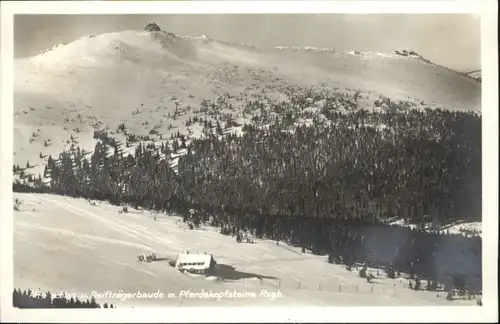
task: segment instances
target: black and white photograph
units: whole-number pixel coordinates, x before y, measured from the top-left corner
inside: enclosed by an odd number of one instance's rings
[[[412,307],[412,315],[423,309],[447,309],[449,317],[462,308],[498,320],[496,281],[485,272],[486,259],[496,263],[497,247],[482,243],[488,229],[498,228],[498,209],[486,205],[485,181],[498,181],[498,171],[485,170],[485,154],[498,156],[498,146],[487,146],[484,124],[498,128],[498,120],[485,119],[486,110],[498,110],[498,101],[486,103],[484,82],[484,24],[481,12],[372,13],[368,12],[266,13],[169,13],[167,9],[146,13],[120,13],[123,3],[112,12],[11,13],[7,28],[2,14],[2,82],[12,82],[1,90],[13,109],[1,116],[9,118],[12,146],[2,143],[2,185],[4,189],[2,227],[10,225],[12,260],[1,259],[12,268],[8,304],[13,310],[111,308],[109,316],[122,310],[168,308],[190,313],[197,307],[239,309],[333,309],[337,307],[373,307]],[[5,27],[12,32],[10,77],[4,76]],[[490,234],[488,242],[498,242],[498,232]],[[384,310],[387,322],[392,308]],[[198,322],[208,320],[198,312]]]

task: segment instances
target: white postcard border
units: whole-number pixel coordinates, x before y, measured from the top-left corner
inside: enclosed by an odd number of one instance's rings
[[[241,1],[132,2],[104,1],[49,1],[1,2],[1,81],[0,85],[1,103],[0,117],[1,133],[0,157],[2,166],[0,170],[1,184],[0,198],[1,214],[1,319],[7,321],[66,322],[368,322],[470,322],[498,320],[497,262],[498,256],[498,84],[497,1],[470,1]],[[140,14],[248,13],[420,13],[424,14],[447,13],[470,13],[480,15],[482,22],[482,54],[483,176],[483,307],[313,307],[267,308],[245,307],[215,308],[211,307],[124,309],[107,310],[103,309],[78,310],[60,309],[23,310],[12,308],[13,275],[12,165],[13,159],[13,14],[136,14]]]

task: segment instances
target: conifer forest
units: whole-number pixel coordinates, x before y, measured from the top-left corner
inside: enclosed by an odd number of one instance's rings
[[[317,95],[294,96],[290,102],[268,104],[257,100],[247,102],[242,114],[252,115],[251,122],[240,126],[237,119],[224,115],[219,102],[202,102],[199,114],[189,118],[185,126],[198,125],[203,127],[202,136],[189,138],[182,134],[160,142],[152,140],[156,133],[141,135],[128,132],[126,121],[116,131],[127,135],[127,143],[121,143],[110,134],[110,130],[96,129],[94,135],[97,144],[91,153],[75,146],[49,158],[44,173],[37,178],[24,175],[21,167],[14,165],[14,171],[22,176],[12,185],[15,192],[39,192],[108,201],[112,204],[180,214],[192,229],[205,222],[219,229],[221,234],[240,237],[242,233],[290,244],[326,257],[329,262],[351,267],[358,265],[383,268],[391,276],[398,272],[409,273],[416,281],[425,280],[429,290],[436,289],[438,282],[448,289],[454,288],[479,293],[482,289],[481,264],[481,238],[475,235],[446,233],[437,229],[444,225],[464,221],[481,221],[482,214],[481,129],[481,116],[477,113],[439,109],[404,109],[403,104],[384,99],[383,109],[379,111],[352,109],[340,111],[337,107],[346,103],[341,96],[322,97]],[[312,116],[312,123],[298,123],[299,119],[307,115],[308,97],[326,101],[319,114]],[[228,127],[243,126],[241,134],[226,132]],[[137,145],[135,153],[125,154],[123,148]],[[412,226],[401,226],[390,223],[398,218]],[[466,259],[460,255],[463,250],[470,251]],[[456,268],[457,262],[468,266]]]

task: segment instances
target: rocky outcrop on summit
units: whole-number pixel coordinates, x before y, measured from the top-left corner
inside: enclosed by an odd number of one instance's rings
[[[472,71],[465,73],[465,75],[477,81],[481,82],[482,80],[482,71],[480,70],[475,70],[473,71]]]
[[[182,38],[171,32],[162,31],[160,27],[155,23],[149,23],[145,28],[145,30],[151,32],[151,36],[155,39],[159,41],[162,47],[168,48],[172,45],[179,47],[181,52],[186,52],[186,46],[189,47],[188,41],[184,39],[184,43]],[[174,52],[177,50],[174,48],[169,49]]]
[[[394,50],[394,54],[405,57],[415,59],[421,60],[419,61],[430,64],[437,66],[436,64],[425,58],[421,55],[413,50],[401,49],[403,50]],[[440,67],[450,70],[448,68],[441,66]]]
[[[408,50],[404,49],[402,50],[395,50],[394,53],[401,56],[415,56],[419,57],[421,55],[418,55],[415,51],[411,50]]]
[[[151,31],[160,32],[161,30],[161,28],[155,23],[149,23],[145,28],[146,32],[147,31],[153,32]]]
[[[358,51],[354,50],[349,50],[351,51],[347,51],[347,54],[354,55],[358,55],[362,54]]]

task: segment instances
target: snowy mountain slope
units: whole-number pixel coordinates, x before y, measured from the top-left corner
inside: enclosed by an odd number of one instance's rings
[[[183,37],[164,32],[124,31],[80,38],[68,44],[63,44],[35,57],[15,61],[14,119],[15,163],[24,168],[27,161],[36,166],[26,171],[36,175],[42,172],[46,158],[39,158],[50,154],[56,154],[71,145],[70,136],[77,137],[77,145],[88,150],[93,149],[92,129],[107,127],[113,132],[122,121],[132,133],[148,134],[153,127],[165,138],[176,132],[186,133],[185,121],[195,113],[203,99],[214,100],[223,96],[235,109],[229,112],[241,122],[249,121],[239,114],[246,100],[288,100],[285,90],[293,86],[300,87],[319,86],[330,91],[348,91],[361,93],[359,108],[372,108],[374,102],[381,94],[393,99],[409,100],[422,107],[440,107],[454,109],[480,111],[480,83],[460,74],[434,65],[417,58],[392,54],[347,52],[338,53],[330,49],[300,48],[283,48],[266,49],[214,40],[208,37]],[[182,111],[177,118],[171,118],[177,108]]]
[[[360,277],[355,269],[349,271],[339,265],[327,263],[325,257],[300,252],[300,249],[266,240],[255,240],[255,244],[237,243],[233,237],[220,235],[214,228],[203,226],[199,229],[189,230],[179,217],[132,209],[127,213],[118,213],[119,207],[97,202],[95,206],[85,200],[54,195],[14,193],[14,197],[21,201],[20,210],[14,212],[14,286],[22,289],[27,288],[56,292],[65,292],[91,295],[92,290],[102,294],[106,291],[130,293],[136,292],[151,293],[158,291],[177,294],[176,298],[120,300],[105,298],[97,302],[106,302],[121,306],[282,306],[333,306],[474,305],[476,300],[457,300],[451,304],[442,293],[408,290],[408,282],[405,278],[388,279],[382,270],[371,283]],[[168,261],[185,249],[213,254],[218,264],[218,270],[227,280],[184,275],[168,265]],[[178,298],[179,291],[188,289],[195,293],[200,291],[254,293],[257,297],[212,299],[202,298]],[[137,262],[138,254],[154,252],[160,260],[150,263]],[[273,298],[272,294],[279,291],[283,295]],[[156,215],[156,223],[152,218]]]
[[[293,51],[303,58],[310,64],[331,74],[331,79],[337,81],[342,86],[358,88],[364,91],[372,90],[394,99],[411,97],[424,102],[428,105],[451,109],[480,111],[480,86],[474,81],[452,70],[435,65],[417,54],[413,56],[403,56],[396,54],[391,54],[371,52],[359,52],[353,51],[337,53],[320,49],[304,51]]]

